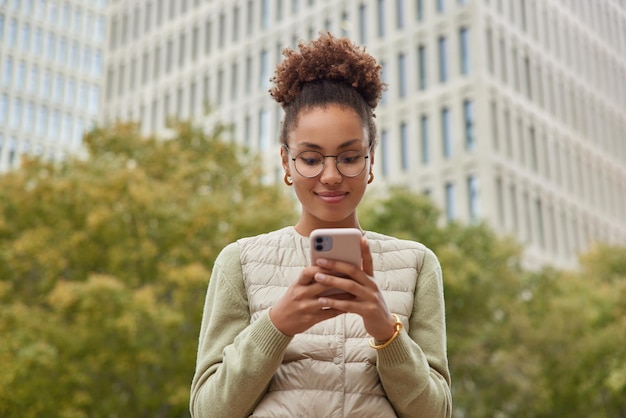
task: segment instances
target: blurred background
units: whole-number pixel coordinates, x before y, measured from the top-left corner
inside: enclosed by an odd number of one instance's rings
[[[387,88],[376,114],[379,136],[374,181],[360,214],[365,228],[424,242],[439,254],[444,270],[455,417],[626,417],[626,140],[626,3],[618,0],[167,0],[0,0],[0,365],[0,415],[10,417],[186,416],[204,294],[214,259],[223,246],[240,237],[263,232],[294,222],[298,205],[282,185],[277,135],[282,112],[269,95],[270,79],[284,49],[328,31],[364,46],[378,59]]]

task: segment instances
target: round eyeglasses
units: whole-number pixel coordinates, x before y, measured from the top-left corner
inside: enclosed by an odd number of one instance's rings
[[[366,166],[366,160],[370,157],[357,150],[348,150],[335,155],[324,155],[316,151],[304,151],[299,153],[292,159],[296,170],[300,175],[306,178],[312,178],[317,176],[323,171],[325,164],[326,158],[334,158],[337,170],[345,177],[355,177],[362,173]]]

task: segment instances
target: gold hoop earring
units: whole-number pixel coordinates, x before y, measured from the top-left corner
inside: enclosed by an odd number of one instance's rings
[[[370,171],[369,176],[368,182],[366,183],[371,184],[374,180],[374,175],[373,171]]]
[[[284,182],[287,186],[291,186],[293,183],[291,176],[290,177],[286,171],[284,177]]]

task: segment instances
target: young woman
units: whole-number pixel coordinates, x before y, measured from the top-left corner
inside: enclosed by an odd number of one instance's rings
[[[447,360],[442,274],[436,256],[421,244],[364,231],[361,243],[362,266],[326,259],[309,266],[309,234],[317,228],[361,228],[355,211],[373,177],[376,137],[374,113],[383,89],[379,66],[371,55],[349,41],[326,34],[308,44],[299,44],[299,51],[287,50],[283,62],[277,67],[270,93],[285,112],[280,134],[282,162],[286,184],[293,187],[303,209],[297,225],[235,242],[224,248],[215,263],[207,293],[199,341],[197,365],[192,384],[190,408],[193,417],[421,417],[434,418],[451,416],[450,378]],[[327,289],[341,289],[349,295],[322,296]]]

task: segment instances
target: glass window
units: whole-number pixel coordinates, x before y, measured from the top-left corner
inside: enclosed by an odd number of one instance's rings
[[[460,54],[461,74],[467,75],[470,71],[469,46],[469,30],[466,28],[460,28]]]
[[[30,25],[28,24],[24,24],[22,28],[21,43],[21,50],[24,51],[28,51],[30,47]]]
[[[7,119],[8,109],[8,95],[3,93],[1,97],[0,95],[0,125],[5,125]]]
[[[29,101],[26,105],[25,110],[23,128],[24,126],[25,131],[29,133],[32,132],[33,127],[35,122],[35,107],[33,103]]]
[[[53,100],[59,104],[62,100],[63,93],[64,89],[64,79],[63,75],[58,75],[56,76],[54,89]]]
[[[261,28],[266,30],[269,26],[270,22],[269,1],[270,0],[261,0]]]
[[[252,33],[254,24],[253,13],[254,15],[254,4],[253,0],[248,0],[246,7],[247,13],[246,21],[247,33],[249,35]]]
[[[66,106],[67,105],[73,105],[75,102],[76,86],[76,82],[74,78],[69,78],[66,84],[65,101]]]
[[[270,115],[268,110],[262,109],[259,113],[259,150],[265,150],[269,149],[270,143],[270,134],[271,136],[270,127]]]
[[[437,12],[442,13],[445,11],[445,0],[436,0],[436,4]]]
[[[7,57],[3,67],[2,81],[2,85],[5,86],[9,86],[11,82],[13,67],[13,60],[11,56]]]
[[[179,36],[179,43],[178,48],[179,52],[178,61],[178,65],[179,67],[183,67],[185,62],[186,52],[186,34],[182,32]]]
[[[218,26],[218,48],[222,49],[224,46],[225,34],[226,28],[226,24],[224,12],[219,15]]]
[[[166,66],[165,71],[167,75],[171,70],[172,68],[173,54],[173,40],[169,39],[166,44]]]
[[[445,190],[446,212],[446,217],[448,221],[454,221],[456,218],[456,207],[455,190],[453,182],[447,182],[445,185]]]
[[[80,62],[80,48],[78,44],[78,42],[73,42],[72,45],[70,55],[70,59],[71,65],[75,68],[79,68]]]
[[[443,154],[445,158],[450,158],[452,154],[451,132],[450,119],[450,110],[447,108],[443,108],[441,112],[442,132]]]
[[[101,42],[104,40],[105,28],[106,27],[105,18],[102,16],[98,16],[97,21],[96,19],[95,39],[96,41]]]
[[[54,60],[55,54],[56,42],[56,38],[54,34],[52,33],[48,33],[47,37],[46,54],[47,59],[51,61]]]
[[[400,126],[400,144],[401,162],[401,166],[403,171],[407,171],[409,168],[409,141],[408,126],[406,122],[402,122]]]
[[[80,84],[79,96],[78,101],[78,106],[83,109],[86,109],[88,105],[88,99],[89,89],[87,83],[83,81]]]
[[[4,34],[4,26],[5,18],[4,14],[1,14],[0,12],[0,42],[3,42],[4,38],[3,36]]]
[[[386,177],[389,173],[389,144],[388,133],[386,129],[381,130],[381,143],[382,171],[383,176]]]
[[[469,208],[469,219],[470,223],[475,224],[479,221],[479,186],[478,179],[473,174],[467,177],[468,210]]]
[[[281,0],[276,0],[276,19],[277,21],[281,21],[283,17],[283,1]]]
[[[141,80],[142,84],[144,84],[148,81],[149,75],[149,67],[148,65],[149,61],[149,57],[148,52],[144,52],[142,55],[142,67],[141,71],[142,73]]]
[[[41,56],[43,52],[43,32],[41,28],[37,28],[35,32],[34,55]]]
[[[122,96],[126,93],[126,65],[122,62],[119,67],[118,73],[117,88],[117,95]],[[87,106],[87,93],[88,89],[82,82],[81,89],[81,102],[84,103],[84,106]],[[83,93],[83,86],[85,91]],[[83,105],[80,106],[83,107]]]
[[[22,100],[18,98],[15,98],[13,108],[11,112],[11,127],[15,129],[20,127],[22,108]]]
[[[28,82],[28,92],[31,93],[36,93],[37,91],[37,87],[39,83],[39,72],[38,68],[35,64],[32,68],[31,66],[30,74]]]
[[[82,119],[80,118],[76,118],[74,128],[74,133],[73,144],[75,147],[80,145],[82,142],[83,137],[84,123]]]
[[[448,78],[447,60],[446,51],[446,38],[442,36],[438,38],[439,58],[439,74],[440,82],[446,82]]]
[[[163,18],[163,0],[157,0],[156,15],[156,24],[157,26],[161,25]]]
[[[421,44],[418,48],[418,60],[419,82],[419,89],[422,90],[426,89],[427,83],[427,77],[426,54],[426,47]]]
[[[465,144],[466,149],[470,151],[474,150],[475,144],[474,121],[474,115],[473,102],[467,98],[463,103],[464,115]]]
[[[364,3],[359,6],[359,38],[361,45],[366,44],[367,40],[367,7]]]
[[[378,29],[378,36],[382,38],[385,34],[385,26],[384,22],[385,18],[385,13],[384,0],[377,0],[377,7]]]
[[[161,47],[157,46],[155,49],[154,55],[153,60],[154,58],[153,73],[153,78],[157,80],[160,75],[161,69]]]
[[[404,0],[396,0],[396,25],[398,29],[402,29],[404,26]]]
[[[16,78],[15,85],[17,89],[21,90],[24,88],[26,75],[26,65],[24,61],[20,61],[17,68]]]
[[[103,65],[103,60],[101,51],[95,51],[93,55],[93,59],[92,70],[93,75],[98,76],[102,75]]]
[[[61,121],[61,117],[59,111],[56,110],[51,113],[50,118],[50,129],[48,133],[48,138],[54,140],[59,140],[60,129]]]
[[[71,115],[72,114],[66,113],[64,116],[62,126],[61,128],[60,139],[63,143],[69,143],[71,139],[71,134],[73,123],[73,119]]]
[[[421,160],[424,165],[428,164],[430,158],[429,135],[429,123],[427,115],[423,115],[420,119],[421,146]]]
[[[418,21],[423,21],[424,19],[424,9],[423,0],[416,0],[415,6],[416,8],[416,16]]]
[[[81,32],[82,18],[82,11],[80,8],[76,8],[74,12],[74,16],[73,29],[74,33],[78,34]]]
[[[406,70],[406,57],[404,53],[400,53],[398,56],[398,73],[399,81],[398,79],[399,97],[406,97],[408,89],[407,83]]]
[[[147,33],[151,30],[152,16],[152,2],[148,2],[146,5],[144,20],[144,32]],[[98,20],[102,19],[103,23],[104,23],[104,18],[100,16]],[[104,29],[104,24],[103,26]]]
[[[99,109],[100,97],[100,89],[97,85],[93,85],[90,87],[89,98],[89,108],[88,106],[89,111],[92,115],[96,115]]]
[[[50,23],[54,25],[58,23],[58,7],[55,1],[50,1],[49,6],[48,19]]]
[[[11,47],[15,47],[17,43],[17,35],[18,27],[16,19],[12,19],[9,25],[8,40],[8,45]]]
[[[48,110],[46,106],[40,106],[39,110],[39,114],[37,120],[37,129],[36,133],[39,135],[44,135],[46,131],[46,128],[48,116]]]
[[[71,13],[71,9],[70,4],[66,2],[63,6],[62,13],[62,17],[61,21],[62,23],[62,27],[67,28],[70,26]]]
[[[67,65],[68,47],[67,39],[65,38],[61,38],[59,42],[57,58],[57,62],[62,65]]]
[[[44,73],[42,81],[42,87],[41,91],[42,95],[46,95],[46,96],[50,94],[52,85],[52,74],[50,70],[45,70]]]
[[[260,60],[260,85],[262,89],[269,86],[270,80],[269,82],[270,75],[269,70],[270,72],[269,65],[269,56],[268,51],[264,49],[261,51]]]
[[[92,56],[92,52],[90,48],[89,47],[85,47],[83,51],[82,62],[83,60],[82,68],[85,73],[91,73]]]

